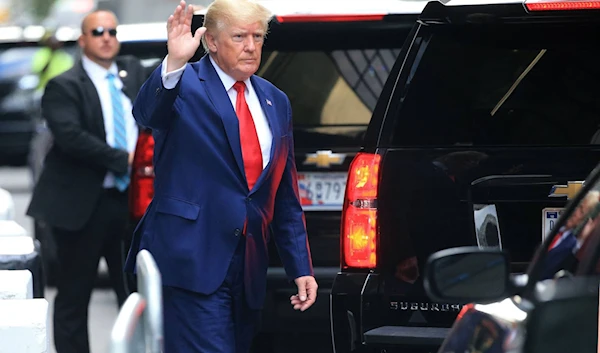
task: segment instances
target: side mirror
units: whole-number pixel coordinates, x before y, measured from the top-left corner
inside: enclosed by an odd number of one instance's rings
[[[467,303],[476,302],[481,303],[499,300],[509,295],[511,286],[508,254],[499,250],[483,250],[477,247],[460,247],[438,251],[430,256],[426,265],[424,283],[427,294],[433,301]]]

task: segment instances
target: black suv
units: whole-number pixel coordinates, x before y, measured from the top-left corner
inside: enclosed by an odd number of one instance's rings
[[[335,351],[339,353],[419,350],[432,351],[439,347],[462,307],[459,301],[433,302],[425,293],[423,282],[424,266],[431,253],[452,247],[473,246],[483,249],[502,249],[511,255],[510,272],[514,275],[525,272],[536,248],[555,225],[566,203],[581,188],[582,182],[599,160],[600,84],[599,52],[596,38],[599,33],[597,2],[507,1],[481,5],[473,1],[450,1],[445,4],[433,1],[427,4],[407,39],[378,100],[360,152],[351,163],[343,208],[341,242],[341,270],[334,281],[331,297],[331,327]],[[585,10],[575,10],[578,5],[591,7]]]

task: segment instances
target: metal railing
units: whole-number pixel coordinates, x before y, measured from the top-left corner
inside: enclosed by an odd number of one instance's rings
[[[146,309],[142,315],[146,348],[146,353],[161,353],[163,345],[163,314],[162,285],[161,276],[153,257],[147,250],[141,250],[136,257],[138,291],[147,302]]]
[[[146,308],[146,302],[140,294],[133,292],[127,299],[120,310],[111,332],[110,353],[122,353],[145,352],[145,343],[143,333],[143,326],[142,317],[143,313]]]
[[[111,334],[110,353],[163,353],[163,314],[162,291],[162,282],[160,273],[152,255],[146,250],[141,250],[136,257],[136,266],[138,291],[131,294],[123,305],[113,326]]]

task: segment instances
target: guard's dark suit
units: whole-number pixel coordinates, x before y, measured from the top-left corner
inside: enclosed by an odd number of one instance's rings
[[[56,243],[60,275],[57,284],[58,293],[55,303],[54,328],[55,344],[59,353],[89,353],[87,326],[87,308],[96,277],[99,260],[103,255],[108,263],[111,279],[121,305],[126,298],[122,269],[123,257],[121,240],[126,233],[128,214],[127,190],[121,192],[116,189],[104,189],[103,182],[108,171],[118,174],[128,173],[128,151],[115,149],[107,144],[102,109],[96,88],[79,61],[68,71],[52,79],[47,85],[42,101],[42,111],[54,138],[53,145],[45,159],[44,168],[35,187],[27,214],[32,217],[49,225]],[[135,57],[123,57],[116,60],[119,71],[127,74],[119,76],[124,85],[123,92],[133,101],[145,78],[144,69]]]

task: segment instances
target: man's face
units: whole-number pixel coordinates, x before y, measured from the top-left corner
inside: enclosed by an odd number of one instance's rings
[[[83,27],[83,32],[79,39],[79,44],[86,56],[92,60],[100,64],[109,64],[116,56],[120,49],[120,44],[116,37],[117,19],[109,12],[98,12],[90,15],[85,21]]]
[[[246,25],[233,25],[225,28],[215,35],[208,34],[207,37],[209,48],[221,69],[237,81],[241,81],[245,80],[251,76],[258,70],[261,59],[262,47],[264,42],[265,30],[260,22]]]

